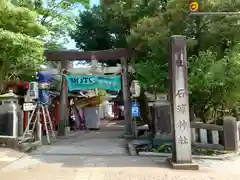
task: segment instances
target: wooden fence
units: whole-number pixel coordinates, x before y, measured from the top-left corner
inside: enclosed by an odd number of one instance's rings
[[[206,124],[199,122],[192,122],[190,126],[191,126],[191,130],[192,144],[197,147],[224,150],[230,150],[235,151],[239,149],[240,145],[240,132],[239,134],[240,126],[240,121],[235,121],[237,120],[233,117],[229,116],[224,118],[222,126],[218,125],[210,124]]]

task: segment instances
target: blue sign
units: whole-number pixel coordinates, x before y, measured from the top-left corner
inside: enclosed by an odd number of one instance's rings
[[[66,78],[68,83],[68,87],[69,91],[82,90],[98,89],[102,89],[114,91],[119,91],[121,88],[121,80],[120,76],[116,76],[98,75],[91,75],[79,76],[67,75],[65,76]]]
[[[132,117],[139,117],[140,115],[140,111],[139,104],[135,102],[133,102],[132,105]]]

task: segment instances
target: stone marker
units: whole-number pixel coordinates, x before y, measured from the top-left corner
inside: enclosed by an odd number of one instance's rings
[[[169,91],[170,89],[169,96],[171,104],[171,110],[170,115],[172,120],[173,130],[173,151],[172,158],[168,160],[172,167],[176,169],[187,169],[198,170],[199,168],[197,164],[192,164],[191,140],[191,134],[189,114],[188,90],[187,65],[186,42],[186,38],[187,37],[183,36],[176,35],[171,37],[171,41],[170,45],[171,51],[171,58],[169,62]]]

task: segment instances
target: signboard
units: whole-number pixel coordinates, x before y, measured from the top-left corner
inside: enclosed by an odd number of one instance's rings
[[[186,163],[192,163],[191,140],[191,134],[189,114],[189,99],[188,88],[187,69],[187,65],[186,42],[186,36],[172,36],[171,39],[172,57],[171,61],[172,61],[170,72],[172,72],[171,83],[171,105],[173,110],[172,115],[174,135],[174,149],[173,158],[174,162],[179,164]]]
[[[116,76],[98,75],[93,75],[79,76],[65,75],[66,78],[68,83],[68,87],[69,91],[80,90],[100,89],[110,90],[115,91],[119,91],[121,88],[121,80],[120,76]]]
[[[32,102],[27,102],[29,103],[24,103],[23,106],[23,111],[33,111],[36,106],[36,103]]]
[[[140,111],[139,104],[135,102],[133,102],[132,105],[132,117],[139,117],[140,115]]]

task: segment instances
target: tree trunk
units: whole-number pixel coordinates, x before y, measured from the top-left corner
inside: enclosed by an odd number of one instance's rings
[[[232,113],[235,118],[236,116],[237,121],[239,121],[240,117],[239,116],[239,112],[237,107],[235,105],[232,110]]]
[[[195,116],[194,110],[194,106],[192,105],[190,105],[190,122],[191,122],[195,121],[195,117],[194,114]]]
[[[195,106],[194,111],[194,112],[197,118],[201,118],[199,119],[204,123],[206,123],[206,118],[204,110],[201,109],[203,108],[196,108]]]
[[[148,124],[149,128],[150,131],[152,128],[152,118],[150,112],[150,110],[148,106],[148,100],[144,92],[146,92],[142,90],[140,93],[140,96],[138,97],[138,101],[140,105],[140,115],[143,120],[144,123],[147,124]]]

